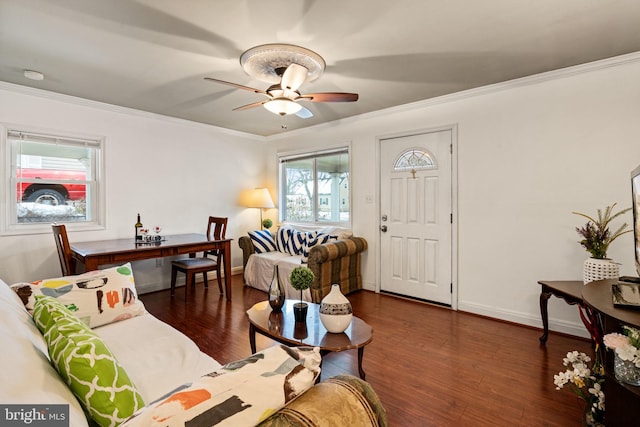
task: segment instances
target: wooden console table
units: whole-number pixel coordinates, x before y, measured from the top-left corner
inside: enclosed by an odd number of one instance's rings
[[[606,398],[606,426],[610,427],[638,425],[637,409],[640,405],[640,387],[636,387],[619,382],[615,377],[613,367],[614,354],[611,350],[607,350],[600,340],[600,354],[604,361],[605,375],[604,389]],[[602,280],[589,283],[584,286],[582,294],[584,303],[593,309],[598,320],[597,324],[600,330],[600,335],[615,332],[622,333],[622,325],[640,328],[640,311],[629,308],[616,308],[613,304],[611,285],[617,280]]]
[[[548,322],[548,301],[552,294],[553,295],[566,301],[570,305],[579,305],[580,307],[584,307],[582,296],[582,290],[584,286],[583,281],[541,281],[537,282],[542,286],[540,297],[540,308],[543,326],[543,334],[539,339],[542,344],[545,344],[548,338],[549,331]]]

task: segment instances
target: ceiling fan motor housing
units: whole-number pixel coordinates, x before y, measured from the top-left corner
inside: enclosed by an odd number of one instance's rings
[[[279,83],[282,76],[289,65],[294,63],[303,66],[308,70],[306,81],[312,81],[318,78],[323,72],[326,66],[324,59],[318,54],[308,49],[299,46],[287,44],[264,44],[249,49],[240,55],[240,63],[244,71],[250,76],[258,80],[274,84]]]

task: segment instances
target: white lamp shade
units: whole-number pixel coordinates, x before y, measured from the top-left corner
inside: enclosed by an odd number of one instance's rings
[[[266,109],[276,114],[283,115],[293,114],[299,111],[303,107],[295,102],[294,102],[287,98],[277,98],[267,102],[263,104]]]
[[[248,193],[245,202],[246,206],[252,208],[274,208],[275,206],[269,192],[267,188],[256,188]]]

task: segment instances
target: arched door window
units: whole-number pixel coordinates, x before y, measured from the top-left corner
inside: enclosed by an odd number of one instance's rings
[[[428,170],[437,169],[437,164],[430,152],[420,148],[413,148],[405,151],[399,155],[394,163],[393,168],[394,171],[404,171],[411,170],[409,171]]]

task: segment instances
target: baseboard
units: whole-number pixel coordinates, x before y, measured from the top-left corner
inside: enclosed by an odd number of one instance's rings
[[[459,302],[458,306],[458,310],[520,324],[538,328],[542,328],[542,321],[540,316],[533,316],[529,314],[508,310],[501,310],[494,307],[484,306],[479,304],[464,302]],[[549,331],[555,331],[574,336],[586,338],[590,338],[590,336],[582,323],[565,321],[554,319],[549,319]]]

